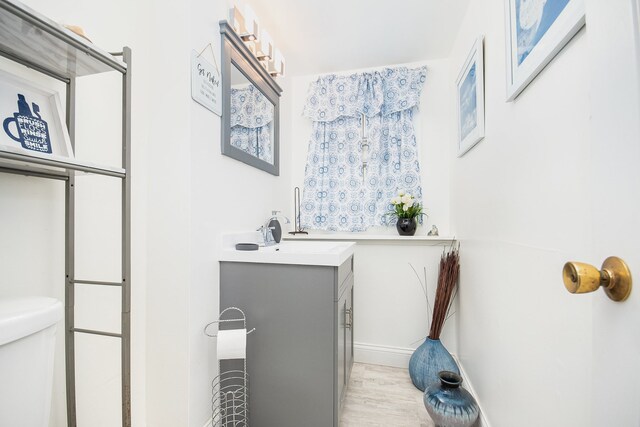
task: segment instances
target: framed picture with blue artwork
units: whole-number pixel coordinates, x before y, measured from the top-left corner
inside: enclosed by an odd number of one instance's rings
[[[479,37],[475,42],[465,61],[456,81],[457,118],[458,128],[458,157],[463,155],[484,138],[484,76],[483,71],[484,67],[483,56],[483,37]]]
[[[34,84],[17,76],[0,70],[0,150],[37,157],[61,157],[69,159],[74,157],[67,128],[63,118],[60,100],[57,92]]]
[[[512,101],[523,91],[585,24],[585,0],[505,0],[505,4],[507,52],[507,101]]]

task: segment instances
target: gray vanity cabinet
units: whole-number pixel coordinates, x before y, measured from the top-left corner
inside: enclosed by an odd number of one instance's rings
[[[353,363],[353,256],[338,267],[326,266],[274,264],[270,263],[220,262],[220,310],[233,306],[240,308],[247,314],[247,328],[257,328],[247,339],[247,367],[249,375],[249,415],[251,427],[337,427],[340,408]],[[241,367],[241,360],[222,361],[220,368],[224,371]],[[232,325],[221,324],[221,328],[232,328]]]

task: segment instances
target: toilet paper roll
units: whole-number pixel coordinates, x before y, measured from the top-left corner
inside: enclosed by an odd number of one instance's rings
[[[217,337],[217,360],[236,359],[246,359],[246,339],[247,333],[246,329],[233,329],[231,330],[219,330]]]

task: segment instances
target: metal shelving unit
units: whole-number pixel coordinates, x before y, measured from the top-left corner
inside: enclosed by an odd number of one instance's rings
[[[124,427],[131,427],[130,349],[131,345],[130,321],[131,293],[131,132],[131,48],[123,47],[122,52],[111,54],[102,50],[53,21],[14,0],[0,0],[0,55],[60,81],[66,83],[66,120],[72,146],[75,152],[75,122],[76,78],[106,72],[118,72],[122,74],[122,168],[98,165],[67,158],[37,154],[30,155],[14,152],[0,148],[0,172],[17,174],[65,181],[66,190],[65,235],[65,338],[67,409],[68,427],[77,426],[76,412],[75,373],[75,333],[82,333],[121,339],[122,423]],[[121,241],[122,245],[122,282],[112,282],[75,277],[75,176],[76,170],[121,179],[122,215]],[[76,328],[74,323],[75,289],[76,284],[102,286],[116,286],[121,288],[121,333]]]

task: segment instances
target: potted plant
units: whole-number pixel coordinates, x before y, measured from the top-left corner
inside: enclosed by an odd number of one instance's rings
[[[415,197],[410,194],[403,191],[399,191],[398,196],[393,197],[390,202],[393,206],[393,210],[388,215],[393,216],[397,218],[396,227],[399,235],[408,236],[412,236],[415,234],[417,227],[417,217],[426,214],[424,214],[422,205],[416,201]]]

